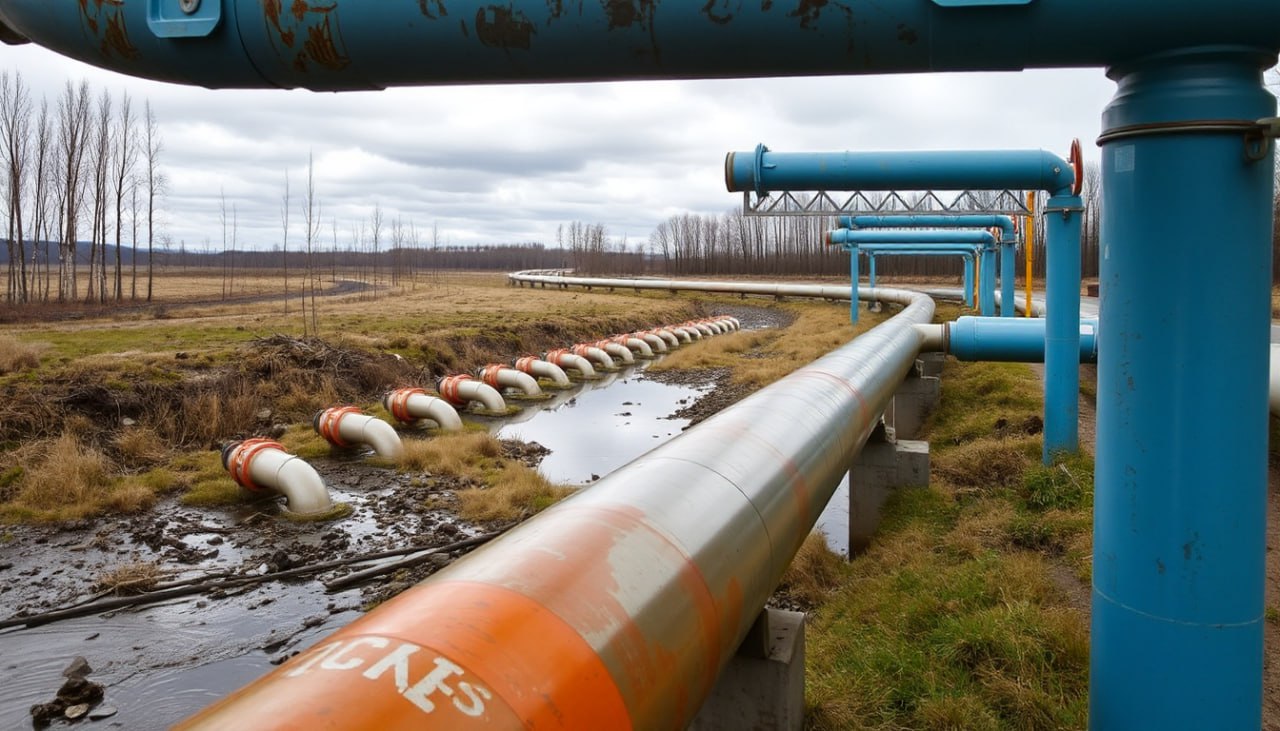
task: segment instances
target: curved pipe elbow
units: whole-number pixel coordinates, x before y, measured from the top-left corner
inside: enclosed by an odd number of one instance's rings
[[[546,352],[544,359],[563,369],[572,369],[577,371],[582,378],[593,378],[597,375],[594,368],[586,358],[570,352],[566,349],[559,349]]]
[[[249,439],[241,442],[228,444],[222,452],[223,464],[235,482],[251,492],[273,491],[285,496],[287,510],[298,515],[311,515],[326,512],[334,507],[323,480],[312,466],[300,458],[285,451],[281,444],[268,439]]]
[[[467,405],[473,402],[478,402],[487,411],[498,413],[506,412],[506,404],[501,395],[492,387],[465,374],[459,374],[446,377],[440,380],[439,391],[444,399],[455,405]]]
[[[542,392],[536,381],[531,375],[516,369],[498,364],[490,364],[480,369],[479,375],[481,380],[486,384],[500,392],[505,388],[517,389],[527,396],[541,396]]]
[[[354,407],[334,407],[317,413],[313,419],[313,428],[332,445],[339,447],[348,447],[354,445],[364,445],[372,448],[377,455],[389,459],[397,459],[403,452],[403,445],[397,433],[391,425],[379,419],[362,413]]]
[[[629,348],[616,342],[608,341],[601,341],[595,346],[601,349],[612,357],[627,365],[634,364],[635,360],[634,356]]]
[[[537,378],[544,378],[549,380],[559,387],[567,387],[571,385],[569,377],[561,367],[548,361],[539,359],[533,356],[524,356],[515,362],[516,369],[529,374]]]
[[[673,329],[663,328],[654,329],[654,334],[658,335],[667,345],[669,349],[674,349],[679,347],[682,342],[682,340]],[[688,342],[686,339],[683,342]]]
[[[401,388],[386,394],[383,399],[383,405],[396,420],[406,424],[414,424],[424,419],[432,421],[443,431],[460,431],[463,427],[462,421],[455,408],[444,399],[429,395],[423,388]]]
[[[624,347],[628,348],[642,357],[651,358],[654,356],[654,350],[646,340],[635,334],[630,336],[624,336],[621,343]]]
[[[671,327],[671,330],[678,338],[681,344],[688,344],[701,338],[701,334],[696,330],[679,326]]]
[[[613,358],[605,351],[597,347],[590,345],[579,344],[574,346],[572,350],[573,353],[590,361],[598,364],[602,367],[608,369],[616,368]]]
[[[645,332],[643,333],[637,333],[636,336],[645,342],[650,347],[650,353],[664,353],[668,351],[668,343],[661,337],[653,332]]]

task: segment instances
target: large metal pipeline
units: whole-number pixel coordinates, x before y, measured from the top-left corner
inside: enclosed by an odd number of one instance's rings
[[[1160,0],[860,0],[837,7],[826,3],[626,2],[576,3],[515,0],[502,4],[460,6],[442,1],[306,4],[255,0],[52,3],[46,0],[3,0],[0,6],[3,39],[23,37],[77,59],[127,74],[208,87],[301,87],[316,90],[366,89],[421,84],[814,75],[1103,66],[1194,43],[1239,44],[1276,48],[1280,11],[1272,0],[1218,0],[1210,10],[1201,3]]]
[[[879,290],[880,298],[904,306],[899,314],[846,345],[739,402],[539,515],[349,625],[266,676],[181,725],[185,728],[463,728],[477,726],[583,729],[682,728],[693,718],[812,527],[916,357],[922,337],[913,326],[931,321],[933,300],[910,290]],[[784,292],[800,285],[750,285]]]

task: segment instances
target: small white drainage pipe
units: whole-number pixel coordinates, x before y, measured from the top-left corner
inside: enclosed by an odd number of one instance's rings
[[[684,327],[695,330],[705,337],[713,336],[716,332],[712,328],[707,325],[696,322],[684,323]]]
[[[515,368],[523,373],[527,373],[537,378],[545,378],[552,381],[556,386],[567,387],[571,385],[569,377],[561,367],[553,363],[540,359],[535,356],[525,356],[516,360],[514,364]]]
[[[255,438],[227,444],[222,451],[223,464],[235,482],[251,492],[275,491],[285,496],[287,510],[298,515],[309,515],[323,513],[333,509],[333,504],[322,479],[313,467],[301,459],[286,452],[280,443],[267,439]]]
[[[475,380],[472,376],[465,374],[458,374],[444,377],[439,382],[438,389],[442,397],[447,401],[456,406],[464,406],[473,401],[478,402],[488,411],[498,413],[505,413],[507,408],[506,404],[499,392],[485,383]]]
[[[403,452],[403,445],[398,434],[389,423],[362,413],[357,406],[339,406],[320,411],[314,416],[312,424],[316,432],[332,445],[344,448],[358,444],[370,446],[378,456],[390,459],[398,459]]]
[[[383,404],[392,417],[405,424],[415,424],[423,419],[432,421],[443,431],[461,431],[464,425],[455,408],[444,399],[429,395],[425,389],[411,387],[397,389],[386,394],[383,399]]]
[[[537,382],[531,375],[507,366],[499,364],[489,364],[479,369],[477,375],[482,382],[500,391],[505,388],[519,389],[525,396],[542,396],[542,391]]]
[[[638,332],[633,335],[644,341],[650,348],[650,353],[664,353],[668,351],[668,346],[667,341],[655,333],[650,331]]]
[[[567,349],[554,349],[544,354],[544,359],[549,362],[563,369],[572,369],[578,371],[581,378],[593,378],[597,375],[594,368],[586,358],[571,352]]]
[[[610,340],[601,340],[596,343],[596,346],[624,364],[634,364],[635,359],[630,349],[623,345]]]
[[[730,331],[729,330],[728,326],[719,322],[713,318],[706,318],[698,321],[698,324],[710,328],[714,334],[724,334]]]
[[[702,335],[698,330],[681,325],[670,328],[680,339],[682,343],[690,343],[695,341],[701,339]]]
[[[723,317],[730,323],[734,330],[741,330],[741,322],[736,317],[728,316]]]
[[[678,348],[681,343],[681,339],[672,329],[664,328],[657,328],[652,331],[665,341],[669,348]]]
[[[602,367],[608,369],[616,368],[616,365],[612,357],[605,351],[593,345],[583,344],[577,344],[572,347],[571,352],[598,364]]]
[[[637,335],[624,335],[615,338],[615,341],[642,357],[647,358],[652,358],[655,353],[648,342]]]

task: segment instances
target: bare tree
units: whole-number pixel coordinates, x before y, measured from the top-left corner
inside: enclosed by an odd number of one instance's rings
[[[313,155],[309,154],[306,190],[303,207],[305,227],[306,257],[306,282],[303,294],[304,309],[303,313],[304,335],[308,330],[307,317],[305,306],[308,287],[310,292],[311,304],[310,334],[318,337],[318,318],[316,312],[314,266],[313,254],[315,241],[319,233],[321,223],[320,216],[320,205],[315,195]]]
[[[288,171],[286,167],[285,174],[284,192],[282,198],[281,211],[282,233],[282,254],[284,289],[283,315],[288,316],[288,298],[289,294],[288,279],[288,245],[289,223],[289,211],[291,204]]]
[[[158,197],[162,195],[165,185],[165,179],[159,167],[159,161],[163,145],[154,111],[148,100],[144,108],[143,131],[143,153],[145,160],[145,173],[147,188],[147,239],[148,259],[147,276],[148,280],[146,301],[151,302],[153,295],[154,269],[154,260],[153,245],[155,237],[155,214]]]
[[[112,158],[112,101],[109,93],[105,88],[99,96],[94,126],[92,169],[92,206],[93,218],[90,248],[90,262],[88,299],[92,301],[96,297],[100,303],[107,300],[106,255],[107,229],[107,205],[109,174]]]
[[[140,212],[139,191],[140,181],[136,175],[131,175],[128,182],[130,194],[130,205],[131,249],[132,253],[131,266],[131,277],[130,300],[137,300],[138,258],[138,240]]]
[[[121,246],[123,223],[123,204],[126,191],[126,183],[132,176],[138,154],[137,147],[134,139],[136,135],[136,119],[133,113],[131,99],[126,91],[122,96],[116,123],[117,146],[115,151],[114,182],[115,204],[115,241],[116,245],[115,258],[114,289],[115,300],[119,301],[123,299]],[[136,247],[134,247],[134,256],[136,262]]]
[[[87,81],[82,81],[78,87],[68,81],[59,100],[58,148],[62,169],[61,204],[63,219],[59,257],[59,289],[58,298],[60,302],[78,298],[77,266],[77,224],[79,216],[78,205],[83,187],[82,174],[90,123],[90,94]]]
[[[3,161],[5,166],[7,183],[8,233],[8,251],[9,255],[7,297],[10,302],[27,302],[26,260],[22,214],[24,191],[27,184],[23,174],[29,157],[31,99],[20,73],[11,76],[5,72],[0,75],[0,134],[3,138]]]
[[[42,99],[39,116],[36,123],[35,142],[35,172],[33,196],[33,254],[37,242],[43,242],[43,257],[44,275],[41,299],[47,301],[50,296],[50,262],[49,241],[52,237],[49,228],[50,219],[47,207],[52,175],[52,127],[47,100]],[[32,282],[39,286],[37,278],[39,274],[38,265],[32,275]]]
[[[380,204],[376,204],[370,219],[370,241],[372,253],[372,298],[377,299],[379,250],[383,221],[383,215]]]
[[[225,193],[225,189],[221,189],[220,195],[219,219],[222,231],[222,254],[221,258],[222,270],[222,299],[227,299],[229,292],[228,281],[228,235],[227,210]]]

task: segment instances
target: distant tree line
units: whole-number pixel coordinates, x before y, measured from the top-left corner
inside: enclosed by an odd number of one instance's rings
[[[11,304],[78,300],[103,302],[152,297],[157,208],[166,183],[159,167],[163,147],[155,115],[148,101],[139,115],[128,93],[115,97],[105,88],[95,95],[85,80],[76,85],[68,80],[57,100],[35,99],[20,73],[0,72],[0,174],[7,255],[5,301]],[[135,252],[143,243],[140,229],[144,228],[148,255],[143,290],[139,290],[138,258],[135,254],[127,275],[121,253],[126,241]],[[88,240],[88,269],[84,273],[77,265],[77,251]]]

